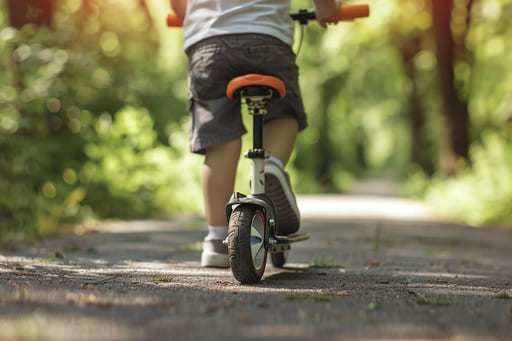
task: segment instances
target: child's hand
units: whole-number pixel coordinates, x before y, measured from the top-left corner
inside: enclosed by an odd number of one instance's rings
[[[172,0],[170,1],[171,5],[171,10],[175,13],[177,17],[183,21],[185,17],[187,5],[187,0]]]
[[[337,12],[340,6],[340,5],[337,1],[333,0],[314,0],[315,5],[316,9],[316,18],[319,24],[324,28],[326,27],[326,20]]]

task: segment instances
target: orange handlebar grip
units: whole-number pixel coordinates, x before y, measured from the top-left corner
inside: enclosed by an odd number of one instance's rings
[[[183,25],[183,21],[179,18],[177,16],[174,12],[170,12],[172,13],[169,13],[166,20],[168,28],[169,27],[182,27]]]
[[[365,4],[354,4],[350,5],[341,5],[337,13],[330,17],[325,21],[328,23],[336,23],[340,21],[351,21],[357,18],[365,17],[369,17],[369,5]]]

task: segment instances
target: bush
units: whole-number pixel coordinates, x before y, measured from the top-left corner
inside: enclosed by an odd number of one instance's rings
[[[192,168],[197,169],[199,160],[188,154],[186,126],[182,123],[187,111],[184,99],[174,94],[175,81],[185,79],[185,68],[169,73],[155,65],[158,45],[144,12],[132,6],[108,7],[92,16],[83,16],[78,6],[69,6],[64,2],[56,8],[54,29],[26,25],[19,30],[6,26],[7,19],[3,11],[0,15],[0,51],[7,62],[4,69],[6,77],[0,77],[0,241],[3,247],[15,241],[54,231],[61,224],[96,217],[126,217],[173,214],[184,210],[195,212],[199,210],[198,182],[187,171]],[[128,14],[121,11],[135,11],[136,20],[122,20]],[[109,6],[103,2],[97,2],[97,6]]]
[[[452,179],[434,179],[427,188],[425,194],[426,201],[445,215],[459,219],[473,225],[482,226],[493,224],[512,224],[512,218],[512,169],[512,139],[511,134],[489,131],[483,134],[482,143],[476,143],[472,146],[470,154],[472,166],[460,171],[457,176]]]

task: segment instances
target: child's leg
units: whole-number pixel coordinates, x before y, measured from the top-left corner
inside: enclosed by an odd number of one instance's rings
[[[225,206],[233,192],[237,166],[241,149],[241,139],[237,139],[229,142],[209,147],[205,151],[205,161],[202,170],[202,181],[205,206],[205,214],[208,225],[213,226],[227,226],[227,222]],[[227,235],[227,227],[226,229],[226,237]]]
[[[229,267],[227,246],[223,242],[228,233],[228,226],[225,207],[234,189],[236,170],[241,148],[241,139],[205,148],[205,161],[202,170],[202,180],[206,219],[207,220],[209,233],[205,238],[203,242],[203,250],[201,256],[201,265],[208,267]]]
[[[265,124],[263,142],[264,140],[264,148],[270,152],[270,155],[280,160],[283,166],[286,165],[293,151],[298,131],[298,124],[296,118],[280,118],[278,119],[272,120]]]
[[[265,148],[269,150],[272,157],[266,161],[265,168],[265,187],[267,195],[272,199],[277,211],[278,233],[284,235],[288,235],[297,232],[300,226],[300,214],[288,173],[284,171],[284,167],[292,154],[298,130],[298,124],[295,118],[279,118],[266,123],[264,139]]]
[[[205,204],[205,214],[208,225],[213,226],[227,226],[225,206],[233,192],[237,166],[241,150],[241,140],[237,139],[229,142],[209,147],[205,150],[205,160],[202,171],[202,181]],[[286,165],[293,151],[298,130],[298,126],[297,121],[293,118],[281,118],[270,121],[266,124],[264,130],[264,145],[271,155],[281,161],[283,165]]]

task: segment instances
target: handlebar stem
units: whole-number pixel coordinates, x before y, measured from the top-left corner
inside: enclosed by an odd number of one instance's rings
[[[302,25],[307,25],[309,20],[314,20],[316,19],[316,15],[315,11],[310,11],[306,9],[300,9],[299,12],[290,14],[291,15],[292,19],[297,21]]]

